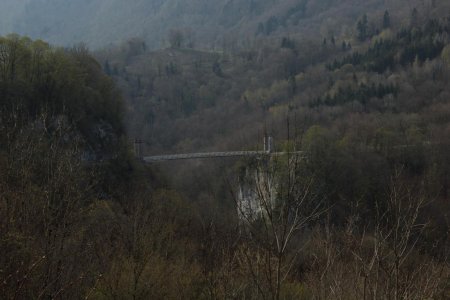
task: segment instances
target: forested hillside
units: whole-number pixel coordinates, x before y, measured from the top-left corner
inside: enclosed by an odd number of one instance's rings
[[[85,280],[91,254],[87,254],[86,231],[89,227],[87,210],[92,210],[102,197],[112,197],[126,184],[131,162],[123,124],[123,105],[121,96],[111,79],[104,75],[99,65],[83,47],[66,50],[54,48],[41,41],[33,41],[28,38],[12,35],[0,38],[0,224],[0,274],[1,280],[0,295],[1,299],[54,297],[63,291],[73,293]]]
[[[187,1],[45,0],[13,1],[0,1],[0,32],[13,31],[50,40],[63,48],[16,34],[0,37],[0,299],[430,299],[450,299],[450,22],[450,4],[446,1],[271,0]],[[133,139],[141,139],[143,155],[236,150],[261,150],[264,136],[273,136],[276,155],[210,160],[194,160],[147,164],[133,153]],[[97,49],[93,53],[78,41]]]
[[[129,134],[145,141],[145,153],[152,154],[234,149],[250,149],[258,146],[265,130],[275,137],[277,150],[296,149],[309,153],[306,161],[300,164],[303,178],[314,178],[314,199],[324,199],[331,225],[350,230],[350,235],[364,253],[366,235],[358,229],[365,228],[374,234],[394,234],[390,229],[377,233],[373,226],[386,217],[393,220],[380,212],[396,208],[397,213],[413,218],[400,222],[426,222],[427,226],[416,241],[424,246],[433,240],[441,245],[436,247],[449,254],[445,245],[448,235],[449,185],[450,148],[449,133],[450,115],[448,100],[450,20],[445,10],[433,14],[413,7],[398,14],[387,9],[378,14],[362,13],[356,17],[346,34],[321,36],[304,39],[290,35],[256,41],[245,48],[228,48],[206,51],[193,49],[177,43],[164,50],[153,51],[146,49],[144,40],[132,39],[118,47],[95,53],[106,72],[112,76],[124,92],[129,110],[127,122]],[[218,224],[223,224],[220,215],[232,201],[217,179],[222,178],[223,186],[230,175],[230,167],[226,163],[195,162],[159,167],[171,177],[173,184],[188,197],[200,212],[208,210]],[[337,273],[323,273],[327,279],[315,277],[307,271],[330,263],[340,273],[340,259],[349,259],[346,246],[341,245],[340,229],[320,242],[330,248],[327,255],[337,255],[332,260],[318,261],[316,266],[306,257],[296,276],[312,279],[315,298],[322,289],[326,298],[333,294],[330,281]],[[277,249],[251,238],[260,255],[277,258]],[[377,272],[365,256],[360,263],[366,268],[369,283],[375,290]],[[255,285],[261,284],[268,294],[273,283],[253,277]],[[351,270],[337,285],[342,288],[354,280]],[[343,297],[358,299],[358,292],[342,292]],[[418,215],[411,215],[413,207],[423,212]],[[427,205],[420,201],[421,196],[430,201]],[[271,219],[268,225],[280,225]],[[402,200],[396,198],[395,193],[401,193]],[[253,255],[249,260],[256,265]],[[403,201],[410,202],[408,209]],[[408,271],[398,271],[405,276]]]
[[[75,1],[67,0],[25,0],[19,1],[3,0],[0,9],[0,20],[4,21],[5,26],[0,27],[0,34],[7,34],[13,31],[36,38],[42,38],[53,43],[65,46],[80,42],[86,43],[91,47],[96,48],[119,43],[124,40],[134,37],[144,39],[150,48],[164,47],[169,44],[170,31],[181,31],[188,35],[190,42],[202,48],[209,47],[244,47],[256,39],[287,34],[300,37],[327,37],[331,35],[347,35],[356,18],[364,12],[379,16],[387,9],[400,21],[415,6],[428,16],[441,12],[443,8],[449,9],[447,1],[427,0],[397,0],[393,1],[377,0],[229,0],[197,0],[193,1],[173,0],[164,1],[158,0],[96,0],[92,1],[84,0]]]
[[[147,51],[144,40],[132,39],[120,47],[99,52],[97,56],[103,64],[104,70],[114,78],[124,93],[129,109],[127,125],[129,134],[146,141],[145,151],[149,154],[246,148],[259,145],[263,128],[269,128],[277,140],[284,141],[286,119],[290,119],[299,137],[320,126],[319,132],[327,137],[327,143],[334,141],[334,147],[360,150],[360,156],[366,151],[375,152],[382,156],[399,154],[388,150],[405,145],[416,145],[414,161],[407,164],[420,173],[433,157],[426,146],[447,142],[448,110],[448,87],[449,23],[446,17],[426,18],[421,11],[412,10],[404,26],[387,10],[375,19],[363,14],[355,20],[353,37],[334,37],[330,39],[300,40],[286,36],[267,43],[263,41],[245,50],[227,51],[200,51],[176,46],[165,50]],[[440,153],[445,156],[446,144]],[[371,29],[369,24],[379,24]]]

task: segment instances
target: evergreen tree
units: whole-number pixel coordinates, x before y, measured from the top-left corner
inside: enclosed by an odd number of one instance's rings
[[[364,41],[367,37],[368,33],[368,19],[366,14],[364,14],[362,18],[358,21],[357,26],[358,34],[358,38],[360,41]]]
[[[383,21],[383,28],[386,29],[390,27],[391,25],[390,15],[388,10],[386,10],[384,14]]]
[[[417,8],[415,8],[412,10],[410,23],[411,27],[415,27],[418,26],[418,12]]]
[[[108,60],[106,60],[104,64],[104,70],[107,75],[111,75],[112,74],[110,65]]]

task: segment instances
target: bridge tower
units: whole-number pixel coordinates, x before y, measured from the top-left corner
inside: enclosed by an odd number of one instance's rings
[[[134,144],[134,149],[135,155],[138,159],[143,160],[143,140],[139,139],[135,139]]]
[[[273,151],[273,138],[270,136],[264,136],[264,152],[271,154]]]

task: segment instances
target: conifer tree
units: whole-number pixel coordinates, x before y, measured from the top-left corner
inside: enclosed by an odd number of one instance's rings
[[[390,27],[391,25],[390,15],[388,10],[386,10],[384,14],[383,21],[383,28],[386,29]]]
[[[368,31],[368,19],[366,14],[364,14],[362,18],[358,21],[357,26],[358,34],[358,38],[360,41],[364,41],[367,37]]]

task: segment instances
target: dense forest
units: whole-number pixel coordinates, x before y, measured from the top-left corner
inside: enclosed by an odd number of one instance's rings
[[[208,1],[80,1],[76,3],[50,0],[20,1],[0,1],[0,32],[15,31],[35,37],[44,37],[64,48],[13,33],[0,38],[0,259],[0,299],[448,299],[450,295],[450,44],[450,5],[444,1],[352,1],[348,0]],[[274,151],[285,154],[145,164],[133,150],[135,139],[143,140],[143,155],[235,150],[260,150],[266,136],[274,137]]]

